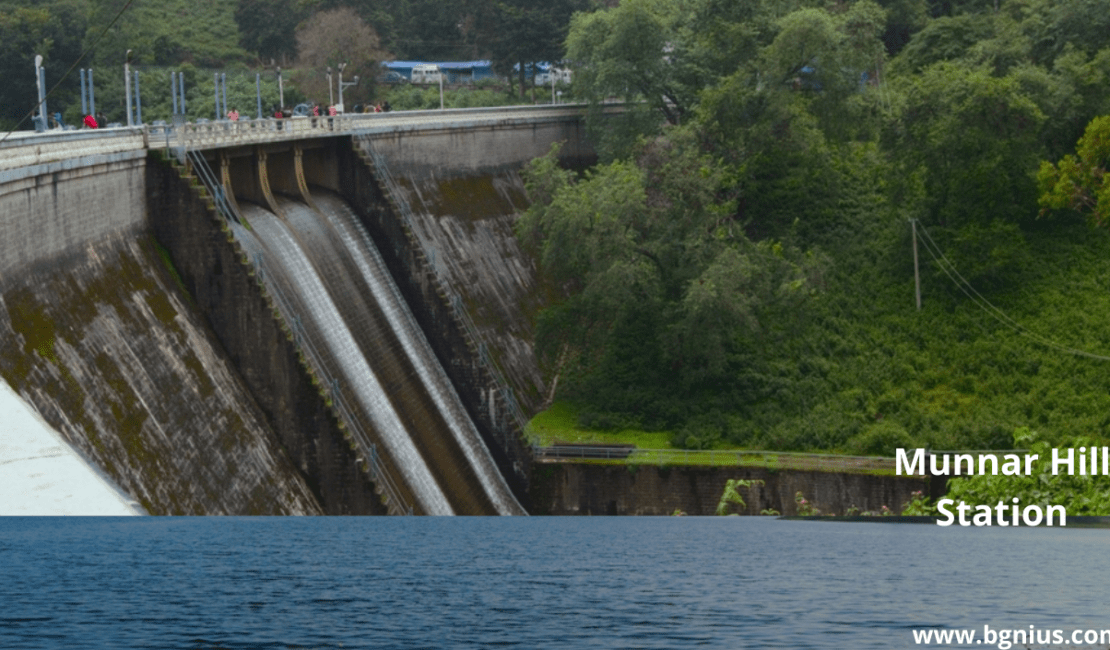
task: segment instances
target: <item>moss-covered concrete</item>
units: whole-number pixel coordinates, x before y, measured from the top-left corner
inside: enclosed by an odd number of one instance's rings
[[[929,491],[928,481],[920,477],[879,476],[861,473],[778,470],[759,468],[635,465],[604,465],[587,463],[537,462],[532,467],[531,491],[532,513],[542,515],[671,515],[677,511],[689,515],[714,515],[728,479],[743,479],[763,482],[739,490],[746,503],[745,509],[733,510],[737,514],[758,515],[767,508],[783,515],[798,515],[796,496],[799,492],[824,515],[844,515],[851,512],[878,511],[884,506],[897,513],[913,498],[913,491]]]
[[[361,221],[375,241],[390,272],[456,390],[505,479],[521,504],[528,510],[528,481],[531,453],[520,428],[514,420],[497,383],[481,361],[480,343],[470,336],[454,311],[444,283],[438,277],[417,236],[403,221],[398,208],[354,145],[348,143],[346,147],[337,147],[334,154],[339,162],[339,187],[344,198],[355,210]]]
[[[52,426],[152,514],[308,514],[320,512],[319,504],[288,458],[276,445],[261,412],[223,359],[217,344],[168,274],[147,231],[138,228],[88,242],[81,250],[39,260],[24,272],[6,275],[0,289],[0,373]]]

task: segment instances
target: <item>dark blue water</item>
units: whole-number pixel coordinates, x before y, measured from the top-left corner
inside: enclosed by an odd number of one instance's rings
[[[425,518],[201,519],[15,519],[0,519],[0,648],[284,649],[289,648],[744,648],[897,648],[913,646],[912,627],[1009,627],[1110,628],[1110,530],[956,529],[935,526],[782,521],[764,518],[448,519]]]

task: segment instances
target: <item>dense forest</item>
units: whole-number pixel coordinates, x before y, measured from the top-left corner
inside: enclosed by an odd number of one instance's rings
[[[1110,3],[1105,0],[834,1],[623,0],[617,7],[573,16],[566,53],[576,66],[576,91],[597,107],[615,98],[633,106],[619,118],[591,112],[592,137],[602,145],[602,164],[581,174],[558,168],[551,156],[533,163],[527,174],[532,207],[519,224],[518,234],[533,247],[549,282],[567,298],[540,316],[538,349],[584,427],[670,431],[672,445],[693,448],[726,446],[887,454],[900,445],[952,449],[1013,448],[1016,431],[1035,430],[1039,440],[1107,439],[1110,428],[1110,242],[1104,227],[1110,206],[1110,120],[1094,119],[1110,112]],[[920,264],[922,307],[915,307],[914,229]]]
[[[278,103],[277,69],[282,68],[287,106],[305,100],[329,102],[326,68],[344,64],[347,82],[358,74],[363,82],[347,91],[350,105],[378,100],[386,90],[374,83],[384,60],[456,60],[489,59],[501,75],[519,74],[532,62],[561,60],[571,14],[592,8],[589,0],[219,0],[0,0],[0,111],[0,129],[32,128],[28,117],[35,104],[34,58],[43,55],[48,87],[53,89],[47,103],[49,113],[61,112],[69,123],[80,121],[80,68],[93,68],[97,108],[111,122],[125,121],[123,65],[129,50],[132,69],[139,72],[145,119],[168,119],[172,111],[170,71],[185,74],[188,119],[213,118],[214,73],[227,75],[228,102],[251,115],[256,103],[256,74],[262,75],[262,98],[266,113]],[[429,100],[417,92],[406,92],[399,103],[422,108]],[[509,103],[508,93],[483,97],[483,103]],[[508,91],[524,96],[524,80],[516,77]],[[457,103],[475,102],[473,96]]]
[[[584,427],[668,431],[673,445],[694,448],[732,446],[884,453],[901,444],[945,448],[1008,448],[1024,427],[1047,441],[1110,438],[1110,264],[1108,159],[1110,116],[1110,0],[627,0],[601,3],[581,0],[0,0],[0,128],[30,128],[34,55],[44,56],[52,112],[79,118],[79,68],[96,68],[97,109],[113,121],[123,120],[122,64],[128,51],[142,78],[144,115],[166,118],[170,112],[169,70],[185,74],[190,119],[212,116],[213,73],[227,73],[229,99],[248,115],[255,104],[255,74],[262,74],[266,109],[277,104],[276,68],[285,68],[285,104],[327,98],[324,69],[342,63],[368,81],[348,91],[349,103],[372,101],[383,90],[371,82],[382,59],[490,59],[504,76],[529,61],[565,60],[576,69],[573,95],[591,104],[589,127],[602,159],[593,170],[562,170],[549,155],[526,172],[532,207],[519,223],[519,237],[534,250],[551,294],[564,297],[538,317],[538,350],[564,404],[572,405]],[[609,100],[627,102],[623,115],[604,117],[598,109]],[[922,308],[915,305],[915,230],[921,282]],[[413,107],[434,100],[412,90]],[[509,99],[500,89],[488,101]]]

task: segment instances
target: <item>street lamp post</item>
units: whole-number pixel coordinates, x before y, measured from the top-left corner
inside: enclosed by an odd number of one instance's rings
[[[339,104],[337,107],[337,112],[343,111],[343,72],[347,64],[344,62],[338,64],[338,84]]]
[[[343,93],[345,87],[358,85],[359,79],[358,75],[355,76],[353,82],[343,82],[342,75],[343,71],[347,64],[343,63],[339,65],[339,78],[338,82],[339,92],[339,104],[337,108],[338,112],[345,112],[345,107]]]
[[[329,96],[329,106],[334,104],[332,80],[331,67],[327,66],[326,70],[326,74],[328,82]]]
[[[42,55],[35,55],[35,73],[38,101],[39,117],[38,119],[41,126],[35,130],[45,130],[47,125],[46,116],[45,89],[44,74],[42,66],[43,59]]]
[[[139,70],[134,71],[135,95],[136,119],[139,125],[143,124],[141,108],[140,77]]]
[[[83,117],[89,114],[86,91],[86,84],[85,69],[81,68],[78,73],[80,73],[82,116]]]
[[[283,84],[281,70],[279,65],[276,70],[277,70],[277,79],[279,87],[279,108],[283,111],[285,107],[283,95]]]
[[[129,68],[132,54],[132,50],[128,49],[126,53],[124,76],[125,82],[126,109],[127,123],[129,127],[133,126],[131,95],[130,69]]]

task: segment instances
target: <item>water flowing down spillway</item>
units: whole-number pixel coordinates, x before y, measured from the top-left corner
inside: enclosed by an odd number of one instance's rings
[[[351,209],[336,195],[318,189],[313,192],[314,208],[279,196],[280,217],[255,205],[243,205],[243,215],[251,229],[233,225],[235,234],[256,263],[264,259],[264,280],[296,313],[283,315],[311,348],[326,358],[328,389],[349,395],[351,409],[381,445],[380,457],[386,470],[403,484],[404,497],[416,511],[431,514],[525,514],[504,481],[428,343],[384,265],[377,249]]]

